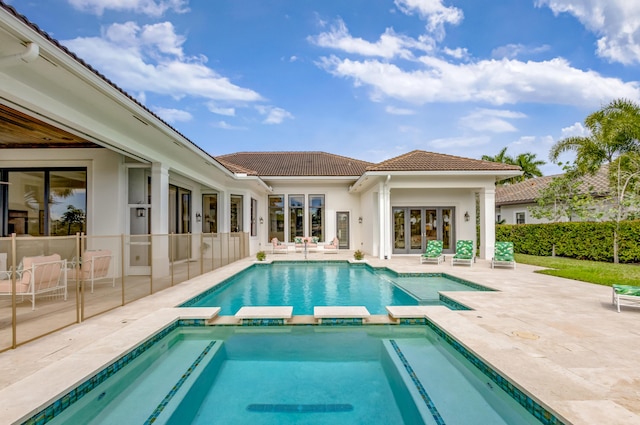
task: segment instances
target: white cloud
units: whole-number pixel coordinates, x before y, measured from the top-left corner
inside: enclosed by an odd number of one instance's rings
[[[321,47],[336,49],[344,52],[357,54],[370,57],[378,57],[389,59],[396,57],[407,59],[413,58],[413,52],[409,49],[414,49],[424,51],[431,51],[433,48],[432,40],[425,38],[418,40],[405,36],[395,34],[392,28],[387,28],[377,41],[373,43],[360,38],[356,38],[350,35],[345,23],[339,18],[328,32],[324,32],[318,35],[308,37],[309,41]]]
[[[294,118],[292,114],[285,110],[280,108],[269,106],[257,105],[256,109],[261,115],[265,115],[267,116],[263,121],[264,124],[279,124],[283,122],[286,118],[292,119]]]
[[[572,125],[561,129],[561,138],[576,137],[587,137],[590,133],[588,129],[583,126],[580,122],[577,122]]]
[[[498,59],[506,58],[510,60],[523,55],[536,54],[544,52],[550,50],[550,45],[544,45],[533,47],[529,47],[522,44],[506,44],[508,45],[501,46],[494,49],[491,54],[491,57]]]
[[[477,136],[475,137],[461,137],[441,138],[432,140],[427,143],[430,147],[436,150],[450,150],[453,148],[464,148],[482,146],[489,144],[490,138],[486,136]]]
[[[230,124],[225,121],[219,121],[211,124],[213,125],[211,126],[218,128],[228,130],[246,130],[246,127],[234,126]]]
[[[193,116],[189,112],[181,110],[169,108],[158,107],[154,107],[153,110],[159,116],[166,121],[170,123],[181,122],[187,122],[192,120]]]
[[[385,109],[386,112],[393,115],[414,115],[416,112],[413,110],[404,108],[400,108],[392,106],[387,106]]]
[[[261,100],[261,96],[253,90],[237,86],[210,68],[206,66],[206,57],[185,57],[182,48],[184,38],[177,35],[169,22],[140,26],[133,22],[128,22],[123,24],[114,24],[105,29],[102,37],[87,37],[64,41],[63,44],[125,90],[136,92],[150,92],[171,96],[177,99],[187,96],[198,97],[217,101],[240,102],[252,102]]]
[[[552,10],[554,14],[567,13],[574,16],[588,29],[600,37],[597,43],[597,54],[604,58],[625,64],[640,63],[640,3],[636,0],[536,0],[536,6],[541,7],[546,5]]]
[[[231,107],[222,107],[218,105],[214,102],[207,102],[207,107],[209,111],[215,114],[227,116],[235,116],[236,112],[235,108]]]
[[[640,88],[637,82],[624,82],[616,78],[604,77],[593,71],[585,71],[572,67],[565,59],[558,58],[542,62],[510,60],[483,60],[457,65],[429,55],[421,58],[422,69],[405,70],[396,65],[375,60],[358,61],[331,56],[321,58],[318,65],[335,76],[351,78],[356,86],[370,87],[370,97],[378,99],[384,96],[418,104],[433,102],[485,102],[496,105],[509,104],[520,102],[565,104],[597,107],[615,98],[640,98]]]
[[[454,49],[448,48],[443,48],[443,53],[456,59],[467,59],[469,58],[469,54],[467,48],[458,48]]]
[[[517,131],[516,127],[506,120],[511,119],[517,119],[527,117],[523,113],[505,110],[477,109],[459,120],[462,126],[470,128],[476,131],[488,131],[498,133]]]
[[[427,21],[427,30],[434,35],[437,40],[441,41],[444,37],[445,32],[444,27],[445,24],[458,25],[463,19],[463,14],[462,10],[454,7],[448,7],[444,6],[442,0],[395,0],[396,5],[403,13],[411,15],[416,11],[421,18]]]
[[[139,13],[154,17],[162,16],[166,11],[171,10],[177,13],[184,13],[188,11],[187,0],[68,0],[70,5],[79,10],[84,11],[98,15],[102,15],[105,10],[112,10],[122,12],[132,12]]]

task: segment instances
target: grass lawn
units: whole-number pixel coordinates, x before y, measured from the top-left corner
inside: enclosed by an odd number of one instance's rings
[[[548,270],[542,270],[537,272],[540,273],[598,284],[609,286],[613,284],[623,284],[640,286],[640,265],[624,264],[617,264],[557,257],[542,257],[523,254],[515,254],[516,261],[520,263],[534,265],[548,268]]]

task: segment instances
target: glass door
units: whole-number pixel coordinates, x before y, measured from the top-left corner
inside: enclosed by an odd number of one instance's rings
[[[452,253],[453,233],[453,225],[454,209],[450,207],[420,207],[412,208],[395,207],[393,210],[393,218],[394,222],[393,233],[393,254],[419,254],[425,251],[428,240],[443,240],[443,252],[448,253]]]
[[[349,249],[350,230],[349,221],[349,212],[336,212],[337,232],[337,237],[339,241],[339,249]]]

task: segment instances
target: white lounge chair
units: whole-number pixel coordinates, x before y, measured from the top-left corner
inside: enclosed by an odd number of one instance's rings
[[[636,306],[640,307],[640,286],[624,285],[613,284],[612,287],[612,304],[616,305],[617,309],[617,312],[620,312],[620,305]]]
[[[323,248],[323,252],[326,253],[337,253],[337,252],[339,248],[339,241],[337,237],[333,237],[335,238],[329,244],[325,244]]]
[[[287,254],[288,252],[288,246],[285,244],[279,241],[278,238],[273,238],[271,242],[272,242],[272,254],[281,253]]]
[[[113,256],[110,250],[86,250],[82,256],[81,263],[78,269],[74,268],[70,268],[68,272],[68,278],[73,279],[77,279],[86,282],[90,282],[91,286],[91,293],[94,293],[94,285],[96,281],[110,279],[111,281],[112,287],[115,287],[115,274],[108,275]]]
[[[35,298],[39,295],[45,294],[62,296],[66,301],[67,297],[67,262],[57,254],[46,256],[24,257],[22,261],[22,270],[16,272],[15,296],[30,298],[32,303],[32,310],[35,310]],[[5,296],[11,296],[13,292],[12,286],[13,284],[12,279],[0,280],[0,295]]]

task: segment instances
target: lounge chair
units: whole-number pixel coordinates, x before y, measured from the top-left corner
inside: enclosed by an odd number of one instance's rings
[[[514,246],[513,242],[496,242],[494,256],[491,265],[493,269],[496,266],[512,266],[515,270],[516,266],[516,262],[514,256]]]
[[[115,274],[113,273],[109,277],[109,269],[113,257],[110,250],[88,250],[83,253],[81,264],[78,270],[73,267],[68,270],[68,278],[72,279],[76,279],[91,283],[91,293],[94,293],[94,283],[98,280],[111,280],[112,287],[115,287]]]
[[[428,240],[425,252],[420,256],[420,264],[434,262],[438,264],[444,262],[445,258],[443,254],[443,240]]]
[[[333,237],[335,238],[329,243],[324,245],[323,250],[324,253],[337,253],[339,246],[339,241],[337,237]]]
[[[15,295],[30,298],[32,303],[32,310],[35,310],[35,299],[37,295],[45,294],[62,296],[66,301],[67,297],[67,262],[57,254],[46,256],[24,257],[21,263],[23,266],[21,270],[16,272],[16,276]],[[12,287],[12,279],[0,280],[0,295],[7,296],[11,296],[13,292]]]
[[[451,265],[458,264],[467,264],[471,267],[475,259],[474,250],[474,244],[472,240],[458,240],[456,243],[456,253],[452,257],[451,261]]]
[[[295,252],[301,252],[303,251],[305,246],[305,240],[307,239],[301,236],[295,236],[294,239]]]
[[[273,254],[278,253],[282,253],[287,254],[288,252],[288,246],[285,244],[279,241],[278,238],[273,238],[271,242],[272,242],[272,252]]]
[[[318,237],[315,236],[306,238],[307,240],[307,249],[316,250],[317,250],[319,239]]]
[[[621,303],[632,306],[640,306],[640,286],[622,285],[615,284],[611,286],[613,291],[612,296],[612,304],[616,305],[618,313],[620,311],[620,307]]]

